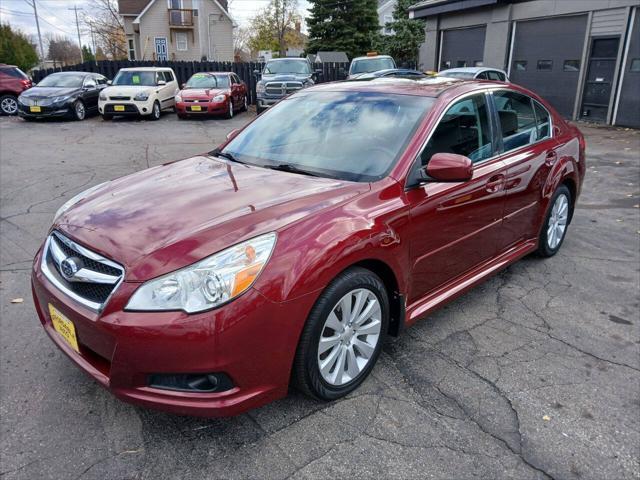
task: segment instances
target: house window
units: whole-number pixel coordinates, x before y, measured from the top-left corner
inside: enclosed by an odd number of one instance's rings
[[[640,58],[636,58],[632,59],[630,68],[630,72],[640,72]]]
[[[515,70],[520,71],[525,71],[527,68],[527,61],[521,60],[516,60],[514,63]]]
[[[177,51],[187,51],[188,49],[188,38],[187,33],[183,32],[177,32],[176,35],[176,47]]]
[[[132,39],[128,39],[128,59],[131,60],[135,60],[135,55],[134,40]]]
[[[553,66],[553,61],[551,60],[538,60],[537,63],[537,70],[544,71],[551,71]]]
[[[384,16],[384,24],[385,24],[384,28],[384,32],[386,35],[390,35],[394,32],[393,31],[392,29],[387,27],[387,24],[393,22],[393,15],[389,14],[388,14]]]

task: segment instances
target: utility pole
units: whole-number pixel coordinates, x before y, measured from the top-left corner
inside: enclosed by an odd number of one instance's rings
[[[35,18],[38,36],[41,58],[41,62],[44,63],[45,59],[45,57],[42,40],[38,17],[36,4],[36,0],[32,0],[32,4],[34,11]]]
[[[78,8],[75,4],[73,8],[68,8],[68,10],[74,10],[75,14],[77,30],[79,46],[80,48],[81,59],[81,63],[85,62],[84,61],[81,38],[80,34],[78,16],[78,10],[82,10],[82,8]]]

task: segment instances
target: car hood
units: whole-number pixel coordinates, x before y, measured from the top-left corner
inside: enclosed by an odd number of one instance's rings
[[[134,96],[139,93],[144,92],[150,92],[159,87],[147,86],[138,86],[118,85],[116,86],[109,86],[102,90],[103,94],[107,96]]]
[[[179,94],[184,98],[197,98],[212,97],[224,93],[228,93],[228,89],[183,89]]]
[[[21,96],[29,98],[43,98],[70,95],[78,92],[81,88],[69,88],[47,87],[33,87],[21,93]]]
[[[109,182],[69,209],[55,222],[54,227],[84,245],[122,264],[126,270],[126,281],[143,281],[188,265],[241,241],[266,232],[277,231],[291,223],[342,202],[370,188],[368,184],[342,181],[277,171],[224,161],[208,155],[195,157],[149,169]]]

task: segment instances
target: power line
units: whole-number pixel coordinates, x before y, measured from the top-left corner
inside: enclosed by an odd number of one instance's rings
[[[81,58],[81,63],[84,63],[84,55],[82,49],[82,45],[80,31],[78,17],[78,10],[82,10],[82,8],[78,8],[75,4],[73,8],[68,8],[68,10],[73,10],[75,13],[77,32],[79,45]]]

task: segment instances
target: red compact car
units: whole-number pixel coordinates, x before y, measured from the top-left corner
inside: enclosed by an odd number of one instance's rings
[[[17,67],[12,65],[0,64],[0,113],[4,115],[15,115],[18,111],[18,105],[17,98],[22,92],[32,87],[32,82],[30,78]]]
[[[563,243],[585,175],[584,137],[538,96],[514,84],[435,78],[421,80],[387,79],[326,84],[308,88],[284,99],[210,153],[162,165],[96,186],[67,201],[56,214],[52,229],[34,261],[32,281],[35,304],[42,324],[56,345],[87,373],[123,400],[182,414],[216,416],[236,414],[286,395],[290,382],[308,394],[324,400],[338,399],[357,388],[374,367],[386,335],[393,335],[521,257],[532,253],[551,258]]]
[[[182,86],[182,90],[176,95],[176,110],[179,118],[185,118],[190,115],[223,115],[231,119],[236,111],[246,111],[248,107],[247,88],[244,82],[233,72],[209,72],[207,73],[196,73]]]

